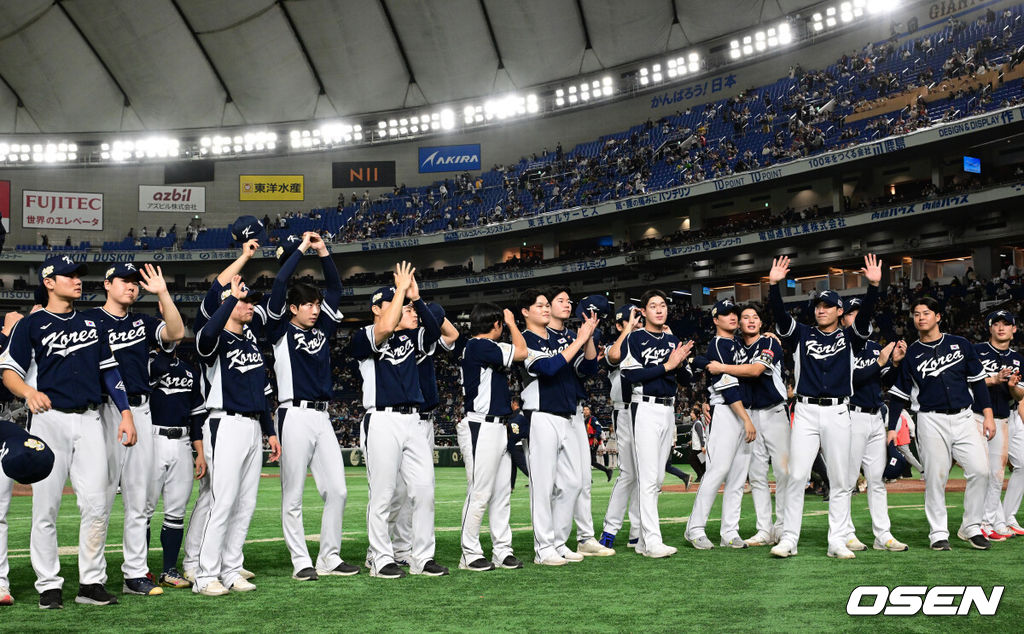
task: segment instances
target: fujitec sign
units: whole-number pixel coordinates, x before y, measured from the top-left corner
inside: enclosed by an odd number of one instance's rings
[[[22,190],[23,227],[34,229],[54,229],[103,230],[103,194],[83,192],[63,192]]]

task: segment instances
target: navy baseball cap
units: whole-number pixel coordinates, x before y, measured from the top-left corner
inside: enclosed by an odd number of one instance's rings
[[[260,291],[253,291],[246,285],[242,281],[241,286],[241,290],[245,291],[246,295],[244,299],[239,301],[244,301],[248,303],[256,304],[263,298],[264,293]],[[232,291],[230,285],[222,290],[220,297],[221,304],[231,295]]]
[[[829,306],[836,307],[843,309],[845,308],[844,303],[840,295],[836,291],[830,290],[826,290],[821,292],[815,300],[814,300],[812,305],[816,306],[819,303],[824,303]]]
[[[1009,325],[1015,325],[1015,316],[1010,312],[1006,310],[999,310],[991,313],[987,316],[986,321],[987,325],[990,327],[999,321],[1003,321]]]
[[[628,322],[631,316],[633,310],[638,310],[638,307],[633,304],[626,304],[618,309],[615,314],[615,323]]]
[[[396,288],[391,286],[378,288],[371,296],[371,305],[381,306],[385,302],[390,302],[394,299]]]
[[[22,484],[30,484],[40,481],[50,474],[55,458],[52,450],[39,438],[30,434],[19,426],[9,421],[0,421],[0,453],[3,471],[10,478]]]
[[[77,272],[81,275],[87,274],[87,265],[81,262],[77,262],[68,255],[54,255],[45,259],[39,271],[39,278],[41,283],[44,278],[52,278],[58,275],[70,275]]]
[[[283,239],[276,250],[276,257],[280,265],[283,264],[285,260],[291,256],[298,248],[302,241],[301,236],[290,235]]]
[[[258,239],[262,234],[264,227],[262,221],[254,216],[246,215],[238,218],[231,226],[230,230],[233,239],[238,242],[244,242],[254,239]]]
[[[138,280],[140,277],[140,272],[133,263],[128,262],[124,263],[116,263],[106,269],[104,280],[109,281],[115,278],[122,278],[128,280]]]
[[[585,316],[591,312],[595,312],[599,318],[606,318],[612,310],[608,298],[602,294],[592,294],[582,299],[577,305],[575,312],[575,316],[580,319],[585,319]]]
[[[858,310],[862,306],[863,302],[862,298],[858,297],[854,297],[845,301],[846,305],[844,309],[847,312]]]
[[[711,311],[711,315],[713,318],[721,315],[732,314],[739,315],[741,311],[739,306],[730,299],[723,299],[725,300],[720,300],[715,303]]]
[[[894,444],[887,444],[887,462],[883,474],[883,478],[888,480],[901,478],[908,460],[905,457]]]

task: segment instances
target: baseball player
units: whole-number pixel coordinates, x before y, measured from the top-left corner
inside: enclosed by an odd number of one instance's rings
[[[149,516],[146,511],[154,494],[154,436],[149,399],[152,391],[148,369],[148,354],[151,347],[158,346],[168,352],[184,337],[185,331],[181,317],[168,290],[160,268],[149,264],[139,270],[133,263],[116,263],[106,270],[104,282],[107,298],[103,306],[84,311],[83,315],[102,324],[108,333],[110,347],[121,369],[138,436],[138,442],[128,450],[117,444],[114,434],[120,416],[115,405],[109,402],[101,411],[101,417],[106,433],[110,479],[108,491],[108,506],[112,506],[119,484],[124,508],[123,554],[124,593],[151,596],[162,594],[163,590],[148,578]],[[164,319],[130,311],[139,296],[140,288],[157,295]]]
[[[856,484],[859,472],[863,469],[867,490],[868,505],[871,516],[875,550],[898,552],[907,551],[909,547],[892,536],[884,476],[885,468],[889,458],[886,440],[886,423],[883,417],[882,387],[884,378],[895,374],[906,352],[905,341],[893,342],[884,347],[869,339],[861,342],[858,347],[853,378],[854,390],[850,400],[851,435],[849,455],[849,483]],[[856,297],[848,300],[842,318],[843,327],[852,328],[863,301]],[[863,551],[867,548],[856,536],[851,513],[846,529],[846,545],[852,551]]]
[[[508,443],[507,447],[512,464],[511,473],[511,490],[514,491],[517,478],[517,470],[529,477],[528,467],[525,453],[522,442],[529,437],[529,425],[524,413],[521,408],[521,399],[516,397],[511,400],[510,407],[512,412],[509,418],[507,427],[508,431]]]
[[[594,539],[593,515],[591,501],[591,459],[589,441],[584,420],[582,402],[588,397],[580,377],[587,375],[596,375],[598,370],[596,344],[591,333],[584,345],[583,353],[575,367],[575,372],[564,371],[563,376],[567,384],[575,388],[577,403],[571,426],[574,442],[571,446],[581,454],[579,475],[581,487],[574,506],[573,517],[576,525],[577,555],[588,556],[611,556],[615,551],[602,545]],[[547,327],[552,349],[557,350],[566,346],[578,336],[564,324],[573,313],[568,287],[555,287],[547,291],[550,302],[550,319]],[[567,542],[571,525],[555,527],[559,530],[564,529],[566,534],[556,533],[556,543]],[[587,313],[599,317],[599,312],[591,310]],[[570,464],[577,465],[575,460]],[[585,319],[585,314],[579,317]]]
[[[665,467],[669,459],[675,427],[675,397],[680,379],[688,384],[691,379],[685,360],[692,349],[694,342],[681,343],[677,337],[665,331],[668,314],[668,296],[660,290],[649,290],[641,297],[640,306],[645,326],[630,333],[624,343],[621,370],[630,387],[630,421],[632,425],[632,450],[636,473],[637,516],[640,526],[636,552],[652,558],[664,558],[676,553],[677,548],[663,544],[657,500],[665,477]]]
[[[614,343],[605,349],[604,360],[607,366],[611,390],[610,395],[613,405],[613,420],[618,456],[619,474],[613,485],[603,525],[600,543],[607,548],[613,548],[616,535],[622,526],[624,517],[628,511],[630,523],[630,530],[627,545],[634,548],[639,539],[640,525],[637,504],[637,496],[633,494],[636,486],[636,470],[632,442],[632,424],[629,405],[632,389],[623,376],[620,364],[625,352],[625,341],[632,332],[640,328],[642,314],[635,305],[629,304],[617,309],[614,319],[618,336]]]
[[[13,604],[14,600],[10,592],[8,554],[8,526],[6,518],[12,494],[14,482],[30,484],[40,481],[48,475],[52,469],[55,457],[51,449],[39,438],[31,435],[19,426],[6,420],[0,420],[0,500],[0,606]],[[0,342],[1,349],[5,342]]]
[[[33,524],[31,540],[31,560],[37,576],[36,587],[40,594],[39,607],[45,609],[63,608],[56,530],[56,523],[65,482],[70,474],[81,516],[79,536],[79,566],[80,588],[75,602],[96,605],[117,604],[117,599],[105,590],[106,564],[103,551],[109,519],[107,499],[108,469],[104,434],[98,410],[107,393],[122,414],[116,437],[127,447],[136,443],[135,430],[127,395],[103,325],[75,310],[73,302],[81,296],[85,266],[66,256],[53,256],[45,260],[38,275],[48,294],[47,307],[26,317],[13,328],[7,348],[0,357],[4,383],[14,396],[24,400],[31,413],[31,431],[53,450],[56,459],[51,473],[33,486]]]
[[[527,450],[530,483],[531,515],[534,532],[535,564],[560,566],[572,561],[582,561],[584,556],[568,548],[566,542],[572,524],[575,505],[582,488],[583,474],[589,474],[589,451],[583,451],[577,431],[582,432],[582,422],[576,418],[580,394],[576,371],[586,371],[584,350],[592,345],[592,335],[597,326],[597,316],[593,314],[585,319],[578,334],[555,337],[547,325],[551,322],[552,308],[545,293],[537,289],[528,289],[519,295],[518,307],[526,325],[524,336],[529,352],[524,364],[527,374],[522,392],[523,408],[530,425]]]
[[[1024,425],[1021,412],[1024,408],[1024,400],[1020,400],[1016,409],[1011,414],[1009,425],[1009,460],[1014,469],[1007,483],[1006,491],[1003,502],[1003,509],[1009,528],[1017,536],[1024,535],[1024,529],[1015,517],[1024,497]]]
[[[735,359],[737,365],[723,366],[716,361],[709,363],[708,370],[713,374],[727,373],[739,379],[744,403],[757,434],[751,449],[747,473],[757,519],[757,532],[744,542],[749,546],[763,546],[777,543],[783,531],[786,489],[788,485],[790,422],[785,406],[787,393],[783,375],[783,350],[777,338],[761,334],[762,321],[759,312],[753,305],[741,308],[739,315],[739,327],[741,338],[737,343]],[[768,479],[769,459],[772,466],[776,481],[776,520],[772,520],[772,502]],[[737,477],[729,479],[735,488],[730,497],[734,504],[741,503],[744,482]],[[739,517],[740,508],[732,508],[730,517]],[[741,461],[746,459],[741,453]]]
[[[268,313],[283,315],[269,322],[268,336],[273,345],[278,398],[277,431],[282,447],[281,470],[282,504],[282,522],[286,544],[291,554],[294,580],[317,580],[319,575],[355,575],[360,569],[343,561],[340,556],[344,507],[347,496],[343,458],[328,412],[333,390],[329,340],[334,336],[342,316],[338,308],[342,291],[342,282],[328,248],[317,233],[307,232],[282,266],[279,276],[291,277],[303,253],[311,246],[316,250],[324,276],[325,293],[308,284],[296,283],[288,290],[287,307],[268,304]],[[320,551],[314,568],[308,551],[303,524],[303,495],[307,469],[311,469],[316,486],[324,503],[320,534]],[[288,249],[280,246],[280,256],[284,256]]]
[[[491,571],[497,566],[508,569],[523,568],[522,562],[514,556],[511,544],[512,532],[509,524],[511,483],[508,473],[513,468],[508,449],[507,421],[512,414],[507,374],[513,363],[524,361],[528,353],[525,340],[516,326],[513,313],[494,304],[484,303],[475,305],[470,315],[470,330],[461,361],[461,376],[466,414],[456,427],[459,445],[464,457],[467,476],[467,496],[463,507],[460,569],[475,571]],[[492,543],[492,558],[485,559],[479,538],[484,513],[488,514]],[[509,331],[512,344],[498,342],[505,328]]]
[[[262,459],[262,433],[268,436],[271,463],[279,458],[281,450],[273,425],[266,396],[268,390],[263,357],[257,342],[257,336],[250,327],[260,295],[249,291],[237,275],[232,278],[230,294],[196,335],[196,346],[205,368],[206,407],[209,412],[209,443],[203,443],[211,478],[212,503],[204,528],[193,592],[209,596],[220,596],[232,591],[252,591],[255,586],[240,576],[243,541],[237,541],[237,533],[229,534],[229,526],[238,526],[246,532],[255,507]]]
[[[418,413],[423,397],[416,365],[415,353],[433,346],[440,336],[440,327],[421,298],[414,274],[415,270],[407,261],[397,265],[394,275],[395,286],[381,288],[370,298],[374,323],[353,334],[350,346],[351,355],[358,360],[363,382],[363,402],[366,412],[361,427],[361,446],[366,461],[369,490],[367,521],[370,548],[369,559],[371,576],[386,578],[401,578],[407,575],[397,564],[388,526],[388,516],[399,477],[404,481],[412,502],[413,542],[411,552],[410,573],[432,576],[448,575],[448,569],[434,561],[434,479],[432,450]]]
[[[1017,402],[1024,398],[1024,387],[1019,383],[1024,357],[1010,349],[1010,344],[1017,330],[1014,315],[1007,310],[999,310],[988,315],[986,319],[990,336],[987,342],[974,345],[975,349],[987,376],[985,382],[988,388],[995,426],[995,435],[988,440],[989,483],[985,499],[982,533],[991,541],[1004,541],[1017,535],[1009,526],[1009,519],[1005,514],[1001,500],[1004,477],[1010,449],[1009,419],[1012,407],[1010,402]],[[983,421],[983,412],[975,402],[972,409],[978,422]]]
[[[845,532],[849,520],[851,491],[854,483],[849,481],[849,450],[851,439],[851,425],[848,402],[853,393],[854,340],[867,338],[871,331],[870,321],[877,299],[882,270],[877,258],[871,254],[865,257],[863,272],[870,285],[851,327],[841,328],[840,318],[844,308],[843,301],[835,291],[825,290],[814,301],[815,327],[797,323],[785,309],[779,285],[789,272],[789,258],[785,256],[776,259],[769,274],[771,309],[776,320],[778,333],[794,349],[796,404],[790,444],[790,481],[786,496],[784,535],[771,552],[772,556],[784,558],[796,554],[803,517],[804,489],[820,447],[823,453],[830,480],[828,556],[850,560],[856,556],[846,545]]]
[[[967,482],[964,497],[964,515],[957,535],[975,549],[990,549],[990,542],[981,532],[989,474],[985,440],[995,436],[995,426],[988,390],[985,383],[986,373],[973,346],[965,338],[940,332],[941,311],[936,299],[925,297],[913,302],[912,316],[920,338],[909,346],[894,386],[890,390],[889,430],[886,442],[895,442],[897,423],[903,408],[917,409],[918,440],[926,476],[925,511],[931,528],[929,536],[932,550],[949,551],[945,488],[953,458],[962,468]],[[972,405],[983,413],[979,424],[972,414]],[[833,485],[833,498],[838,490]]]
[[[206,417],[205,400],[200,387],[200,375],[193,367],[172,353],[160,351],[150,355],[149,374],[153,389],[150,400],[152,416],[154,448],[153,478],[154,490],[147,507],[147,517],[152,517],[157,502],[162,496],[164,516],[160,536],[163,555],[163,565],[159,580],[160,587],[186,588],[192,585],[176,567],[184,535],[184,518],[192,488],[193,475],[197,480],[205,476],[207,468],[202,442],[202,424]],[[195,460],[192,454],[193,445],[196,451]]]
[[[720,487],[725,484],[722,506],[722,518],[720,527],[721,547],[746,548],[746,544],[739,535],[740,504],[750,458],[752,442],[756,439],[756,431],[743,402],[743,394],[737,379],[729,374],[714,375],[711,371],[715,366],[707,367],[710,376],[708,381],[709,401],[712,406],[712,422],[706,446],[708,467],[700,483],[684,536],[698,550],[711,550],[713,545],[706,535],[705,529],[712,505]],[[737,345],[734,336],[738,322],[739,307],[729,299],[717,301],[711,311],[717,334],[709,344],[706,355],[709,362],[717,362],[725,366],[735,365]]]

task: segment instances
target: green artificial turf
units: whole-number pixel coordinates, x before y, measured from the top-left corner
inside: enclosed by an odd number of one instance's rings
[[[436,523],[437,560],[453,570],[448,578],[371,579],[365,570],[355,577],[327,577],[315,582],[295,582],[280,528],[280,479],[264,477],[245,552],[245,567],[257,573],[255,592],[209,598],[169,589],[157,597],[121,596],[121,501],[116,502],[108,540],[108,589],[119,595],[120,606],[99,607],[76,605],[77,559],[73,554],[61,556],[65,606],[62,611],[39,611],[28,553],[32,498],[14,497],[9,511],[11,583],[16,605],[0,609],[0,630],[7,632],[46,630],[105,631],[277,631],[283,633],[314,631],[670,631],[706,629],[733,631],[882,630],[919,631],[1012,631],[1018,629],[1024,610],[1024,537],[997,544],[988,552],[971,550],[954,536],[962,513],[962,494],[948,494],[953,552],[930,552],[921,493],[889,494],[893,533],[912,547],[906,553],[862,552],[851,562],[826,558],[827,505],[817,497],[807,497],[799,556],[785,560],[772,559],[766,549],[694,551],[681,536],[696,491],[663,493],[660,505],[665,542],[680,547],[678,555],[657,561],[635,555],[620,538],[617,555],[554,568],[533,565],[527,481],[521,477],[512,499],[513,546],[526,568],[479,573],[458,570],[460,509],[466,485],[463,469],[437,469]],[[977,585],[1006,587],[997,616],[935,617],[849,617],[845,608],[852,588],[862,585]],[[366,481],[363,469],[347,469],[348,495],[342,557],[362,566],[367,544],[365,531]],[[65,497],[58,523],[59,545],[75,546],[78,521],[73,495]],[[612,486],[596,471],[592,500],[598,533]],[[310,478],[305,492],[307,534],[318,533],[321,503]],[[853,509],[860,539],[872,543],[866,495],[853,497]],[[751,496],[745,495],[741,527],[744,537],[755,532]],[[151,569],[160,570],[159,509],[154,521]],[[717,543],[720,497],[708,526],[709,537]],[[317,543],[310,541],[311,554],[315,559]],[[665,484],[680,483],[670,475]]]

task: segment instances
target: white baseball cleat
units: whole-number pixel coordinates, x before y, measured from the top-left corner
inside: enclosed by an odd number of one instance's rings
[[[222,596],[228,594],[229,590],[223,586],[223,584],[218,580],[213,580],[205,586],[197,591],[197,593],[206,596]]]
[[[242,578],[246,580],[252,580],[256,575],[252,572],[243,568],[242,568],[239,573]]]
[[[566,565],[569,561],[559,556],[554,557],[549,557],[544,559],[536,558],[534,559],[534,563],[538,565],[551,566],[561,566]]]
[[[745,541],[748,546],[753,547],[757,547],[770,545],[772,542],[771,536],[763,531],[759,531],[754,535]]]
[[[736,549],[743,549],[748,547],[748,545],[738,534],[727,539],[722,539],[720,543],[720,547],[726,547]]]
[[[852,550],[844,545],[839,545],[834,548],[830,547],[827,552],[827,556],[831,558],[844,559],[854,559],[856,556]]]
[[[643,552],[644,556],[652,558],[666,558],[676,553],[678,549],[674,547],[663,544],[648,549]]]
[[[901,542],[894,538],[891,538],[883,544],[876,539],[873,545],[873,549],[882,551],[899,552],[910,550],[907,544]]]
[[[192,570],[186,569],[183,574],[184,578],[188,581],[194,585],[196,582],[196,570]]]
[[[592,556],[605,557],[614,555],[616,551],[614,549],[606,547],[593,539],[589,539],[579,543],[576,553],[586,556]]]
[[[256,586],[247,580],[239,576],[230,587],[230,590],[234,592],[246,592],[255,590]]]
[[[771,549],[770,553],[773,557],[782,558],[787,558],[798,554],[796,544],[788,540],[784,539]]]
[[[857,552],[867,550],[867,546],[863,543],[862,543],[855,535],[846,541],[846,546],[849,550]]]
[[[0,585],[0,605],[13,605],[14,601],[9,589],[5,585]]]
[[[574,552],[564,545],[555,549],[556,551],[561,557],[570,562],[579,562],[584,560],[584,555],[576,552]]]
[[[702,550],[710,550],[714,548],[713,544],[706,535],[701,535],[691,538],[687,537],[688,541],[692,544],[695,549]]]

